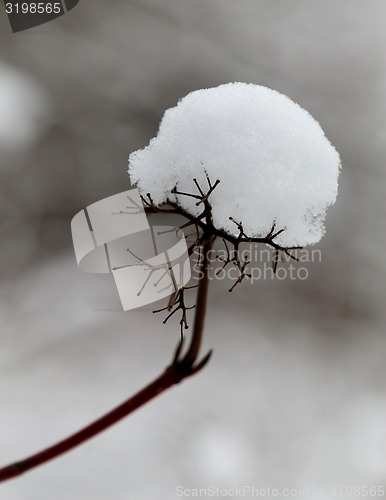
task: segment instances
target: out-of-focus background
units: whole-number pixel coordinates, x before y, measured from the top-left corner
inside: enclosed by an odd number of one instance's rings
[[[163,112],[191,90],[233,81],[256,82],[284,92],[314,115],[343,158],[338,201],[328,212],[326,236],[319,245],[323,261],[308,265],[308,280],[267,280],[240,286],[233,295],[228,294],[229,282],[217,281],[211,285],[205,347],[214,347],[215,355],[205,371],[166,394],[105,434],[61,459],[0,487],[1,500],[176,499],[176,487],[193,488],[247,486],[258,488],[315,488],[363,485],[383,486],[386,482],[386,384],[385,277],[386,37],[384,0],[162,0],[81,0],[79,5],[64,17],[32,30],[11,35],[4,10],[0,8],[0,300],[0,463],[4,464],[23,457],[65,436],[111,408],[157,375],[168,362],[178,336],[178,322],[162,325],[162,318],[145,311],[122,313],[111,277],[83,274],[78,270],[72,250],[70,220],[76,212],[91,203],[128,188],[127,156],[154,137]],[[294,492],[292,498],[334,498],[331,492],[312,495]],[[347,490],[346,498],[358,498],[358,494]]]

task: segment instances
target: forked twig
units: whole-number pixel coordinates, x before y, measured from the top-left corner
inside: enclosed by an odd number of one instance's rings
[[[163,321],[165,325],[171,317],[175,315],[179,311],[181,311],[180,330],[181,337],[183,337],[183,330],[189,328],[187,320],[187,311],[195,308],[197,306],[195,305],[187,307],[185,304],[185,292],[186,288],[181,288],[174,294],[173,298],[173,302],[168,304],[167,306],[153,311],[153,313],[157,313],[165,311],[171,311]]]

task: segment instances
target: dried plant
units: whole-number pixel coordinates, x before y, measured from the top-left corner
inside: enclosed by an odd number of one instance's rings
[[[297,260],[291,251],[298,247],[285,248],[275,243],[275,238],[284,231],[284,228],[277,231],[275,221],[270,231],[265,237],[249,237],[244,231],[242,222],[236,221],[230,216],[238,231],[238,235],[234,236],[215,227],[213,223],[210,196],[220,183],[218,179],[213,185],[207,174],[207,190],[200,186],[196,179],[192,179],[197,188],[197,193],[179,192],[177,186],[172,189],[171,193],[196,199],[196,206],[202,206],[202,211],[196,218],[184,211],[179,205],[172,203],[159,207],[155,205],[150,194],[142,198],[147,214],[164,213],[184,216],[187,220],[180,229],[195,227],[194,240],[188,249],[189,255],[198,250],[200,255],[198,284],[184,287],[173,293],[166,307],[153,311],[155,313],[164,312],[168,313],[163,322],[166,323],[171,317],[180,312],[180,337],[171,361],[163,373],[152,382],[120,405],[88,426],[56,444],[34,455],[0,469],[0,482],[14,478],[34,468],[54,459],[93,437],[127,416],[165,391],[185,379],[197,373],[205,367],[211,356],[212,350],[200,358],[199,354],[203,336],[208,294],[210,260],[209,255],[216,238],[221,238],[226,248],[228,258],[222,259],[224,268],[229,265],[235,265],[240,273],[230,290],[231,291],[245,279],[250,276],[247,271],[249,260],[240,258],[240,243],[260,243],[268,245],[274,249],[274,257],[273,266],[276,271],[278,254],[284,253]],[[197,288],[196,303],[190,306],[185,306],[185,291]],[[187,311],[194,309],[193,328],[188,340],[184,332],[189,328],[188,324]],[[128,210],[137,208],[131,205]]]

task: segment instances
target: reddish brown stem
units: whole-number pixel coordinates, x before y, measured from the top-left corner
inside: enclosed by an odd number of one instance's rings
[[[195,314],[194,320],[193,333],[189,349],[182,361],[182,362],[188,366],[192,366],[195,362],[198,356],[203,334],[206,314],[208,292],[209,286],[209,281],[208,277],[210,264],[208,257],[210,251],[213,245],[214,238],[210,236],[204,243],[203,248],[203,259],[200,267],[200,271],[203,275],[200,281],[200,285],[198,288],[196,306],[196,311],[199,311],[199,314]]]
[[[201,361],[197,361],[203,333],[209,278],[208,280],[209,264],[208,253],[212,246],[213,238],[208,238],[203,244],[203,257],[200,268],[201,275],[198,290],[196,310],[191,342],[185,355],[180,359],[182,343],[178,348],[171,365],[155,380],[119,406],[78,432],[54,445],[27,458],[0,469],[0,482],[11,479],[52,460],[71,450],[107,429],[179,382],[201,370],[206,364],[210,357],[210,353],[204,357]]]
[[[119,406],[80,431],[52,446],[42,451],[23,460],[8,466],[0,470],[0,482],[8,480],[20,475],[53,459],[69,451],[105,430],[137,409],[141,407],[161,393],[181,380],[177,370],[173,369],[168,369],[160,376],[146,387]]]

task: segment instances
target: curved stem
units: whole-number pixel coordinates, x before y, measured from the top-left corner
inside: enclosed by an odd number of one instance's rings
[[[180,381],[177,373],[173,370],[168,369],[160,376],[151,383],[128,400],[91,424],[67,438],[48,448],[25,459],[0,469],[0,482],[8,480],[20,475],[32,469],[52,460],[69,451],[105,430],[131,413],[153,399],[167,389]]]
[[[171,364],[159,377],[126,401],[111,411],[81,430],[54,445],[43,450],[23,460],[19,461],[0,469],[0,482],[9,480],[52,460],[71,450],[107,429],[146,404],[171,387],[204,368],[210,357],[210,352],[200,361],[197,360],[202,339],[205,318],[209,279],[208,277],[209,267],[208,253],[212,246],[213,237],[209,237],[203,243],[203,257],[201,263],[193,332],[190,344],[186,354],[181,359],[182,341],[178,347]]]

